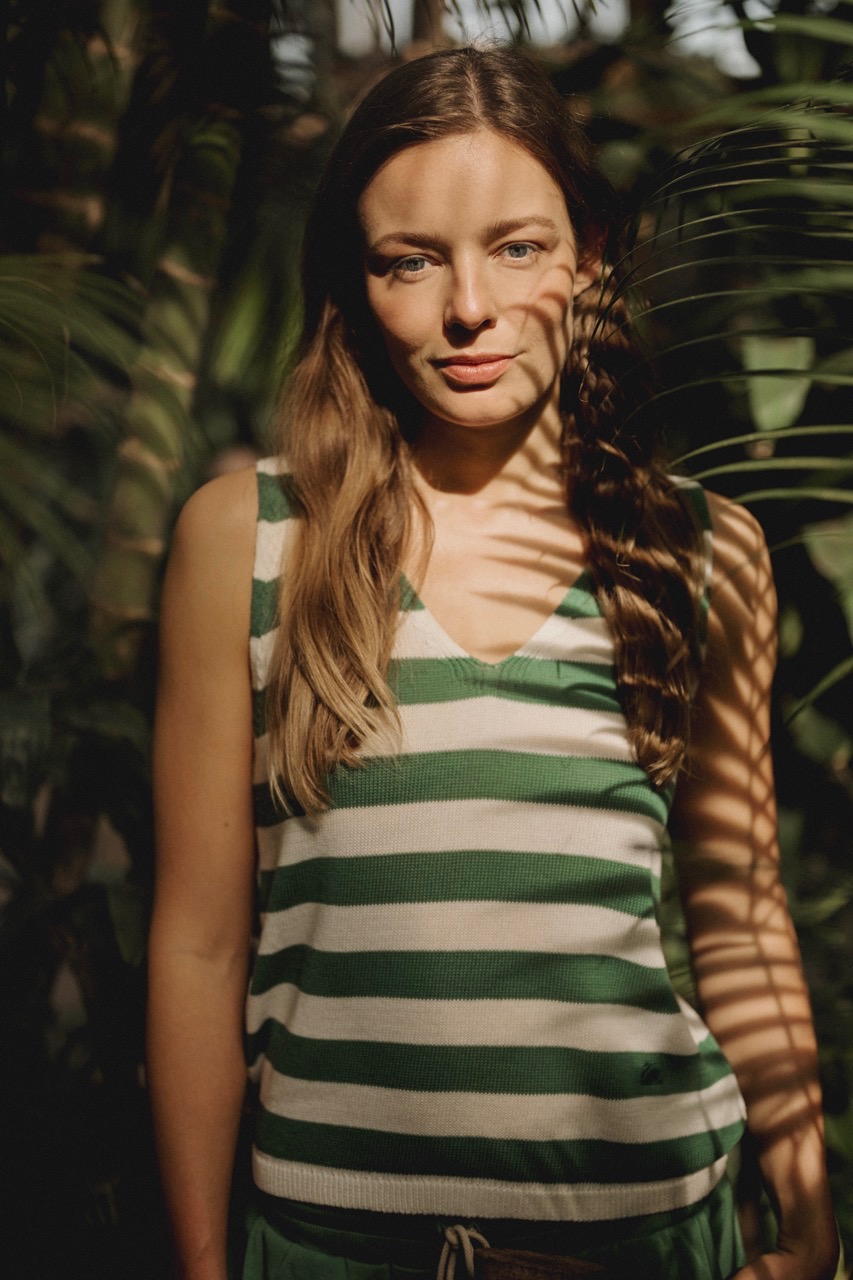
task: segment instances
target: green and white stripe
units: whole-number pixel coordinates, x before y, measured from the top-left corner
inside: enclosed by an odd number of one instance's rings
[[[277,583],[293,521],[274,461],[259,465],[260,502],[250,645],[256,736],[254,792],[259,858],[260,937],[247,1006],[247,1055],[259,1092],[254,1163],[257,1184],[272,1194],[329,1205],[397,1212],[564,1220],[618,1217],[689,1205],[713,1188],[743,1127],[743,1105],[729,1066],[698,1015],[675,995],[667,975],[656,917],[660,851],[670,796],[657,793],[633,758],[613,679],[611,640],[587,576],[583,574],[555,612],[517,654],[494,666],[470,657],[444,633],[403,578],[392,679],[403,727],[395,750],[380,742],[365,745],[362,769],[339,769],[330,780],[331,810],[317,819],[282,815],[269,798],[263,697],[276,625]]]

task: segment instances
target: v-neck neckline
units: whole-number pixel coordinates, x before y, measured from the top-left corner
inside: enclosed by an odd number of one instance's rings
[[[497,662],[491,662],[470,653],[453,638],[420,596],[402,570],[400,572],[401,603],[404,610],[410,611],[412,603],[416,606],[413,612],[420,613],[428,619],[431,627],[448,651],[447,656],[467,661],[487,670],[497,671],[512,661],[526,658],[525,650],[533,646],[545,630],[552,624],[555,617],[567,613],[571,616],[589,616],[588,602],[591,595],[594,599],[589,569],[583,568],[568,588],[558,603],[545,617],[540,624],[522,644]],[[579,593],[587,607],[576,611],[571,610],[571,599]]]

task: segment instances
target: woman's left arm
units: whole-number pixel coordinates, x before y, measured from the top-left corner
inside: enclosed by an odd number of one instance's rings
[[[678,873],[698,991],[705,1020],[731,1063],[747,1106],[748,1125],[757,1145],[761,1170],[779,1218],[778,1246],[737,1273],[737,1280],[832,1280],[837,1262],[837,1235],[827,1182],[815,1038],[796,937],[780,878],[774,785],[769,742],[769,697],[775,662],[776,630],[775,596],[767,549],[758,523],[740,506],[712,498],[714,561],[707,655],[694,712],[688,762],[677,788],[673,818]]]

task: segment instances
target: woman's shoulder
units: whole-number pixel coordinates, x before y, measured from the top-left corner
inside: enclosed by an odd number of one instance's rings
[[[711,615],[717,631],[718,643],[724,644],[730,659],[743,647],[750,652],[753,660],[758,647],[768,654],[775,636],[776,601],[770,555],[761,524],[745,506],[709,491],[706,495],[711,522],[713,553],[711,577]]]
[[[243,542],[253,532],[258,510],[258,484],[255,466],[248,466],[216,477],[201,485],[185,502],[176,524],[175,537],[196,542],[224,543],[233,538]]]
[[[183,506],[173,533],[167,582],[180,583],[183,590],[202,593],[218,600],[226,599],[235,590],[239,591],[245,582],[251,581],[258,507],[258,486],[255,467],[247,467],[213,478],[195,491]]]
[[[248,549],[254,542],[257,522],[276,522],[293,516],[295,505],[290,495],[287,463],[278,458],[263,458],[253,464],[219,475],[200,486],[186,502],[179,516],[175,531],[175,538],[215,549],[219,546]]]
[[[722,572],[729,576],[742,574],[747,578],[753,575],[762,564],[769,569],[769,553],[761,524],[752,512],[738,502],[710,491],[703,491],[709,514],[713,545],[715,567],[718,574]]]

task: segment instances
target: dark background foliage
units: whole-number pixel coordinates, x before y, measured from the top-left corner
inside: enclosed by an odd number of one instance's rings
[[[411,47],[347,56],[338,47],[335,3],[303,0],[56,0],[7,0],[0,8],[5,93],[0,100],[0,983],[0,1258],[17,1280],[41,1280],[71,1266],[94,1280],[153,1280],[168,1273],[167,1246],[147,1119],[142,1042],[145,936],[152,878],[149,748],[158,590],[171,527],[182,500],[212,472],[263,450],[267,423],[300,316],[295,280],[302,217],[324,156],[345,108],[387,64],[448,39],[441,0],[414,0]],[[672,456],[715,488],[754,504],[773,548],[781,609],[774,738],[785,874],[813,995],[824,1077],[830,1169],[847,1252],[853,1247],[853,747],[853,546],[850,491],[853,90],[849,1],[778,0],[762,23],[738,0],[714,12],[742,24],[758,74],[742,82],[670,41],[677,19],[657,0],[632,0],[621,35],[606,43],[589,34],[593,6],[578,1],[573,35],[537,52],[590,130],[605,169],[635,214],[631,272]],[[673,889],[666,896],[668,952],[677,982],[690,989]],[[510,37],[524,42],[536,0],[503,6]],[[741,1196],[761,1213],[746,1151]],[[390,25],[385,5],[362,0],[380,30]]]

